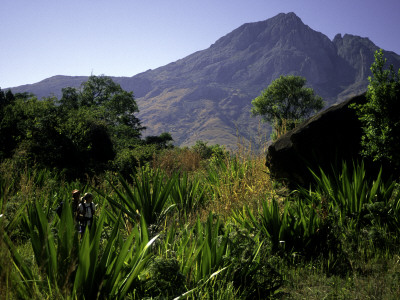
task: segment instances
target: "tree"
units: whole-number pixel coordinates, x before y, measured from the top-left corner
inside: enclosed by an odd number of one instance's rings
[[[63,89],[63,97],[61,102],[54,97],[44,98],[39,100],[34,95],[27,93],[18,93],[14,95],[7,93],[0,99],[7,104],[1,109],[0,128],[0,160],[9,158],[42,168],[46,168],[63,170],[64,174],[74,178],[104,171],[108,166],[109,161],[115,158],[114,144],[111,137],[112,127],[115,122],[110,118],[106,121],[103,105],[90,107],[77,105],[76,93],[71,88]]]
[[[0,111],[1,113],[1,109],[6,105],[6,97],[4,91],[0,89]]]
[[[13,103],[15,101],[15,97],[10,89],[6,92],[4,92],[0,87],[0,110],[4,108],[6,106]]]
[[[123,90],[120,85],[116,83],[108,76],[95,76],[91,75],[88,80],[82,84],[81,89],[78,95],[78,101],[81,107],[86,107],[97,111],[96,114],[100,114],[102,119],[109,125],[110,132],[118,149],[119,148],[135,144],[140,140],[141,132],[146,128],[141,125],[140,120],[134,115],[139,111],[138,106],[135,100],[133,93]],[[65,90],[70,94],[65,95],[66,99],[76,96],[70,91]]]
[[[58,100],[54,97],[44,98],[39,100],[31,93],[18,93],[13,95],[11,91],[5,92],[0,89],[0,164],[3,159],[10,159],[43,168],[58,169],[69,178],[78,178],[87,175],[99,174],[110,168],[132,172],[134,167],[151,159],[154,152],[171,147],[173,139],[169,133],[164,133],[159,136],[153,136],[141,141],[141,133],[144,128],[135,114],[139,111],[132,92],[125,91],[109,77],[103,76],[90,76],[87,82],[83,83],[80,89],[69,87],[62,89],[62,98]]]
[[[76,88],[71,87],[67,87],[62,89],[62,98],[57,102],[60,104],[60,108],[65,112],[69,110],[75,110],[79,108],[78,92]]]
[[[153,144],[154,145],[159,149],[166,149],[173,148],[173,143],[172,145],[173,139],[170,133],[166,132],[165,132],[157,136],[147,136],[145,139],[145,143],[149,145]]]
[[[393,70],[393,65],[389,65],[389,69],[385,69],[385,65],[387,61],[383,54],[382,49],[375,52],[375,60],[371,67],[372,76],[368,77],[369,83],[366,96],[367,103],[355,106],[359,119],[362,124],[363,134],[361,143],[363,149],[361,154],[373,158],[374,161],[387,162],[398,168],[400,167],[400,117],[399,113],[400,109],[400,68],[397,73]]]
[[[62,151],[64,148],[66,138],[60,134],[59,129],[57,113],[57,108],[53,98],[49,98],[38,100],[34,95],[26,93],[20,94],[17,93],[12,104],[7,105],[4,116],[1,120],[0,127],[1,144],[0,149],[1,154],[0,158],[18,157],[31,163],[36,163],[42,166],[51,167],[58,166],[66,161]]]
[[[289,75],[287,76],[281,76],[275,80],[256,98],[252,102],[253,107],[252,107],[251,111],[253,115],[261,115],[264,121],[272,123],[275,131],[277,131],[283,127],[281,126],[286,126],[287,130],[293,129],[297,124],[319,110],[323,108],[324,104],[322,98],[314,93],[313,89],[305,86],[306,82],[305,77]]]

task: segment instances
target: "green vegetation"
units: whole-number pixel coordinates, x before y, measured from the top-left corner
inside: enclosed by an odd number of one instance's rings
[[[372,75],[369,79],[369,84],[366,96],[368,101],[363,105],[355,106],[360,120],[362,122],[364,134],[362,139],[363,155],[370,157],[377,161],[390,163],[399,169],[400,165],[400,117],[398,113],[400,110],[400,68],[396,73],[391,64],[388,69],[385,69],[386,60],[383,56],[383,50],[375,51],[375,61],[371,67]]]
[[[399,178],[386,179],[382,171],[377,174],[368,174],[363,162],[344,163],[336,170],[311,170],[315,182],[307,189],[291,190],[270,178],[264,164],[265,158],[241,147],[235,152],[228,152],[221,146],[199,141],[192,148],[172,147],[172,138],[168,133],[141,139],[142,126],[134,116],[137,109],[132,93],[125,92],[106,77],[92,77],[79,90],[64,88],[62,100],[50,98],[39,100],[28,94],[0,93],[1,113],[1,143],[0,184],[0,299],[398,299],[400,295],[400,201]],[[81,235],[74,224],[70,194],[75,188],[95,195],[96,213],[92,226]],[[64,204],[60,218],[55,210],[61,200]]]
[[[142,141],[141,134],[144,128],[134,114],[139,111],[132,92],[125,91],[108,77],[104,76],[90,76],[87,82],[83,83],[80,89],[70,88],[64,88],[61,99],[51,97],[39,100],[33,95],[24,93],[13,95],[11,91],[0,91],[0,161],[8,160],[19,164],[54,170],[71,180],[109,171],[118,171],[125,175],[132,173],[136,167],[150,160],[156,151],[171,147],[172,138],[170,134],[164,133],[159,136],[148,137]]]
[[[362,163],[351,166],[344,164],[331,178],[322,170],[314,170],[315,186],[291,192],[268,178],[262,157],[241,153],[231,153],[219,158],[199,159],[198,166],[190,171],[173,171],[150,164],[139,168],[128,182],[123,176],[110,174],[85,181],[68,182],[49,171],[34,171],[28,168],[21,172],[18,181],[13,180],[11,174],[3,173],[0,182],[1,237],[0,289],[2,298],[103,299],[303,299],[337,298],[394,299],[400,295],[399,233],[400,223],[400,196],[397,185],[394,181],[385,182],[380,174],[372,180],[367,174]],[[81,237],[74,227],[69,200],[70,192],[77,187],[84,191],[94,191],[98,211],[92,228]],[[196,149],[165,149],[163,159],[181,155],[186,158],[190,151],[194,156]],[[60,219],[54,211],[60,200],[66,204]],[[161,165],[176,167],[172,164],[157,162]]]
[[[298,124],[314,113],[323,108],[324,105],[321,97],[315,94],[313,89],[305,86],[306,85],[306,81],[305,77],[289,75],[287,76],[281,76],[273,81],[259,96],[252,101],[253,106],[251,111],[253,115],[261,115],[265,121],[272,123],[275,131],[273,138],[279,136],[280,132],[293,129]]]

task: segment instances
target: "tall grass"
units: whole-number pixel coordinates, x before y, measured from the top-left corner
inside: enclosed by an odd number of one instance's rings
[[[265,160],[262,155],[256,155],[244,152],[228,156],[222,159],[211,162],[208,166],[205,173],[205,179],[209,186],[210,197],[213,202],[211,204],[212,209],[222,215],[229,215],[231,210],[239,208],[245,205],[252,205],[257,206],[260,204],[259,199],[272,190],[272,184],[264,164]]]
[[[28,172],[12,185],[0,180],[0,211],[1,255],[0,274],[1,293],[10,298],[133,299],[155,298],[174,299],[240,299],[330,297],[359,298],[368,294],[357,290],[357,285],[366,289],[376,297],[396,298],[398,294],[399,227],[400,198],[396,184],[391,181],[384,181],[381,173],[371,180],[362,164],[345,165],[331,177],[322,170],[314,170],[315,186],[279,196],[265,169],[263,158],[245,153],[237,153],[204,161],[198,169],[187,172],[181,171],[168,173],[161,169],[145,167],[137,170],[131,181],[111,174],[108,183],[91,181],[92,186],[78,182],[67,183],[50,173]],[[98,191],[99,212],[91,229],[82,236],[76,231],[70,207],[70,193],[73,188],[87,189]],[[62,200],[66,205],[60,219],[54,213],[55,204]],[[22,183],[26,184],[22,192],[14,188]],[[376,284],[378,274],[387,280]],[[127,219],[130,223],[129,231],[125,225]]]
[[[185,172],[187,173],[194,172],[201,168],[201,164],[202,160],[200,154],[192,149],[186,148],[175,148],[166,150],[156,156],[153,157],[152,166],[155,169],[162,169],[166,174],[170,176],[176,173]]]

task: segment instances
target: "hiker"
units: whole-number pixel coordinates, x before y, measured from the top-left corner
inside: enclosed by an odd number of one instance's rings
[[[80,196],[80,192],[78,189],[74,189],[72,192],[71,209],[72,207],[72,215],[75,223],[77,223],[77,211],[79,203]],[[56,212],[61,219],[61,217],[62,211],[64,203],[63,200],[56,209]]]
[[[93,202],[93,195],[90,193],[85,193],[85,194],[82,198],[80,203],[79,203],[77,211],[78,211],[78,218],[80,225],[80,231],[82,235],[84,234],[86,226],[90,229],[93,222],[93,218],[95,211],[96,208],[94,203]]]
[[[74,220],[75,228],[79,231],[80,228],[78,216],[78,207],[79,205],[81,192],[77,189],[74,189],[72,192],[72,200],[71,204],[73,220]]]
[[[80,198],[80,194],[81,194],[79,190],[77,189],[76,189],[72,191],[72,204],[71,204],[74,221],[75,219],[76,221],[78,209]]]

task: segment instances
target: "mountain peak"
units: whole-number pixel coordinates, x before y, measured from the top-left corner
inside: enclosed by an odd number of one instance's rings
[[[299,75],[305,77],[309,86],[313,88],[329,105],[366,90],[370,73],[369,68],[373,60],[373,54],[377,47],[368,39],[347,34],[334,36],[333,42],[325,35],[305,25],[296,13],[280,13],[268,20],[244,24],[218,40],[207,49],[201,50],[169,64],[128,78],[113,78],[126,90],[134,92],[140,109],[138,117],[147,128],[146,135],[157,135],[169,131],[178,145],[193,145],[198,139],[223,145],[236,145],[238,135],[256,144],[260,132],[258,120],[250,118],[251,100],[280,75]],[[79,86],[79,78],[55,77],[50,80],[19,89],[13,89],[13,92],[33,92],[39,96],[60,95],[62,87]],[[400,65],[400,57],[393,53],[385,52],[385,56],[397,69]]]
[[[274,17],[268,20],[283,20],[287,22],[299,23],[303,24],[303,23],[300,17],[298,17],[294,12],[291,12],[287,13],[280,13]]]
[[[296,31],[301,31],[310,30],[294,12],[290,12],[288,13],[281,13],[272,18],[262,21],[246,23],[226,35],[215,42],[211,47],[231,47],[236,50],[244,50],[250,45],[256,43],[271,43],[271,41],[278,40],[289,33]]]

